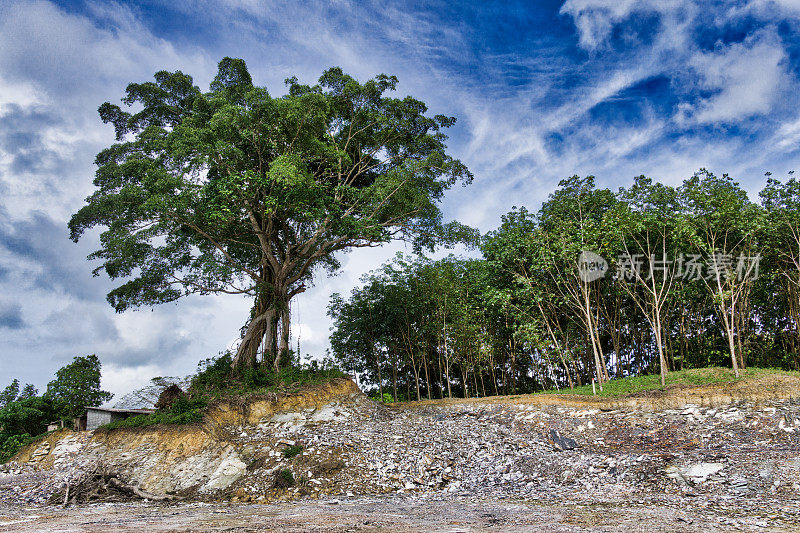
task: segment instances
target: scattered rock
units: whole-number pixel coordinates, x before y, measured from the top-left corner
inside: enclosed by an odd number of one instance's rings
[[[573,439],[563,436],[555,430],[551,429],[548,435],[548,441],[555,449],[560,451],[567,450],[571,450],[577,448],[577,442]]]

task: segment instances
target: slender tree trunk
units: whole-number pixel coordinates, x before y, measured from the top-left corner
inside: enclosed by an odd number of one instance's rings
[[[397,373],[398,375],[398,369],[397,352],[395,351],[394,353],[392,369],[393,370],[392,381],[394,400],[395,402],[399,401],[398,399],[397,382],[398,378]]]
[[[437,354],[436,363],[437,365],[436,370],[436,374],[438,381],[439,398],[442,399],[444,398],[444,384],[443,379],[444,371],[442,365],[442,356],[440,339],[437,336],[437,344],[436,348]]]
[[[582,380],[580,371],[575,360],[573,358],[572,363],[575,373],[578,387],[582,386]]]
[[[662,332],[660,312],[657,307],[654,310],[655,319],[654,330],[656,338],[657,349],[659,354],[660,370],[661,384],[663,388],[665,385],[667,371],[662,339]]]
[[[513,338],[509,338],[509,346],[511,359],[510,370],[510,384],[511,394],[514,394],[516,391],[516,354],[515,345]]]
[[[374,342],[372,344],[373,354],[375,359],[377,372],[377,377],[379,385],[379,392],[381,400],[383,399],[383,382],[381,372],[381,366],[380,361],[379,352]]]
[[[594,320],[591,311],[588,288],[584,285],[583,286],[584,305],[584,309],[587,333],[591,347],[596,369],[597,380],[601,385],[605,380],[606,374],[605,374],[598,351],[598,347],[594,329]]]
[[[420,386],[419,379],[419,369],[417,365],[414,356],[413,351],[414,350],[410,351],[411,358],[411,362],[412,370],[414,378],[414,382],[416,390],[417,401],[421,400]]]
[[[558,353],[560,361],[565,371],[570,389],[573,389],[573,381],[566,363],[562,352],[562,348],[553,330],[550,325],[550,323],[540,303],[537,302],[538,308],[539,306],[540,313]]]
[[[423,353],[423,359],[422,364],[424,365],[425,375],[427,390],[427,396],[430,401],[433,397],[431,396],[432,392],[431,381],[430,381],[427,357],[426,358]]]
[[[447,383],[447,390],[448,398],[452,398],[452,394],[450,374],[449,375],[450,364],[449,355],[445,351],[445,376]],[[447,350],[446,346],[444,350]]]
[[[494,390],[494,394],[495,396],[499,396],[498,386],[496,374],[496,370],[495,365],[492,357],[491,370],[491,374],[492,382]]]

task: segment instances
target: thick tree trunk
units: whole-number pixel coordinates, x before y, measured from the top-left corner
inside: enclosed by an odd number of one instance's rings
[[[247,327],[245,334],[242,339],[233,360],[233,365],[234,369],[247,368],[255,367],[257,363],[257,355],[266,334],[268,334],[269,326],[274,316],[274,309],[266,309],[266,305],[260,302],[257,302],[253,317]]]
[[[280,331],[280,340],[276,356],[275,357],[275,370],[277,373],[280,369],[282,362],[288,362],[289,356],[289,346],[290,330],[291,316],[288,302],[284,302],[280,311],[280,322],[281,326]]]

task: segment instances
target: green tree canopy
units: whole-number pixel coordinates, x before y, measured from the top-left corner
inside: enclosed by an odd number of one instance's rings
[[[295,78],[287,79],[288,94],[276,97],[254,84],[243,60],[224,57],[208,92],[203,92],[183,72],[157,72],[154,82],[129,84],[123,103],[140,109],[130,113],[108,102],[98,109],[104,122],[114,124],[118,141],[97,156],[96,190],[69,224],[74,241],[89,227],[104,226],[100,248],[89,257],[102,260],[101,269],[113,279],[127,280],[107,294],[115,310],[172,301],[191,293],[247,294],[254,298],[253,310],[234,363],[253,366],[262,340],[276,367],[282,351],[288,350],[290,298],[306,289],[315,267],[337,268],[336,252],[376,245],[395,239],[408,239],[417,250],[473,235],[459,224],[443,225],[438,203],[445,191],[459,181],[469,182],[472,176],[463,164],[446,153],[444,129],[453,125],[456,119],[442,115],[428,116],[426,104],[416,99],[386,96],[397,88],[397,77],[381,75],[362,84],[336,67],[325,71],[316,85],[303,85]]]
[[[101,363],[95,354],[82,357],[74,357],[73,362],[57,370],[55,379],[48,384],[45,396],[58,404],[63,416],[71,418],[81,416],[87,407],[98,406],[112,398],[112,394],[100,389]]]
[[[20,387],[18,379],[14,379],[0,394],[0,407],[3,407],[15,401],[19,395]]]

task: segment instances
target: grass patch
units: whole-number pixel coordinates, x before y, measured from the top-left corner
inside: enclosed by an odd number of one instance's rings
[[[669,372],[666,377],[666,387],[662,388],[659,374],[635,376],[610,380],[603,384],[603,392],[597,384],[597,396],[608,397],[616,397],[685,386],[696,386],[712,384],[727,383],[768,375],[788,375],[800,377],[800,372],[774,369],[750,368],[740,371],[740,378],[735,378],[732,369],[719,367],[708,367],[710,368],[690,369]],[[549,394],[567,394],[592,395],[592,384],[571,389],[551,390],[542,392]]]
[[[303,451],[304,447],[301,445],[293,445],[287,447],[283,449],[282,453],[284,457],[288,459],[294,457],[298,455]]]

